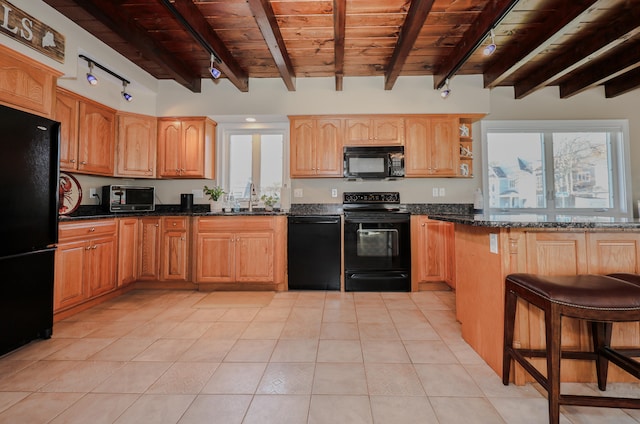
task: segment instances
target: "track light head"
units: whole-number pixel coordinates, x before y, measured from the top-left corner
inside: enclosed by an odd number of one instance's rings
[[[445,99],[449,97],[452,91],[449,86],[449,79],[446,79],[445,85],[442,89],[440,93],[441,98]]]
[[[493,29],[490,32],[491,43],[484,48],[483,53],[484,56],[490,56],[496,51],[497,47],[496,43],[495,42],[495,35]]]
[[[214,55],[215,54],[211,54],[211,58],[209,71],[211,75],[214,79],[218,79],[221,75],[221,71],[215,67],[215,63],[216,59]]]
[[[121,93],[123,98],[128,102],[130,102],[133,100],[133,96],[129,93],[126,90],[127,83],[124,80],[123,82],[123,88]]]
[[[86,75],[87,80],[90,85],[97,85],[98,83],[98,79],[93,74],[93,66],[94,66],[93,62],[89,61],[88,60],[89,71]]]

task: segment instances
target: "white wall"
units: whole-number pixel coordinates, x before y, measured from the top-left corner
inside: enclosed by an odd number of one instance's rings
[[[407,113],[487,113],[487,119],[629,119],[632,164],[640,161],[640,89],[613,99],[605,99],[602,88],[590,90],[568,99],[559,99],[557,88],[543,89],[521,100],[514,100],[512,88],[482,89],[482,76],[459,76],[450,81],[453,93],[449,99],[443,101],[433,86],[432,77],[400,77],[392,90],[384,90],[384,77],[344,78],[344,91],[336,93],[334,78],[298,78],[296,92],[288,92],[280,79],[250,79],[248,93],[242,93],[226,80],[202,80],[202,93],[195,94],[173,81],[159,81],[89,34],[40,0],[11,0],[14,5],[62,33],[66,37],[65,64],[60,64],[0,33],[0,42],[64,73],[58,82],[60,86],[119,110],[159,116],[210,116],[219,122],[234,120],[239,116],[252,115],[286,122],[286,115],[318,114]],[[347,182],[340,179],[297,179],[292,182],[292,188],[303,188],[304,198],[291,198],[296,203],[319,202],[342,202],[330,197],[330,188],[338,188],[339,192],[366,190],[400,190],[403,202],[471,203],[473,190],[481,185],[480,177],[469,179],[409,179],[393,182]],[[120,97],[121,82],[97,69],[100,85],[91,87],[86,83],[85,76],[88,69],[85,61],[78,59],[78,54],[85,54],[131,81],[129,90],[136,98],[129,104]],[[179,195],[212,183],[206,180],[181,180],[177,181],[154,181],[161,203],[179,203]],[[117,179],[79,175],[79,180],[86,193],[82,204],[96,203],[95,199],[88,199],[88,188],[121,181]],[[479,131],[476,124],[473,129],[476,176],[480,168]],[[636,171],[632,168],[634,201],[640,198],[640,170]],[[432,187],[445,187],[446,197],[432,197]],[[148,184],[149,180],[124,180],[131,184]]]

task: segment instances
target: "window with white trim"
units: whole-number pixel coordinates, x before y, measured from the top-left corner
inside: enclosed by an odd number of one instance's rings
[[[286,126],[276,124],[272,125],[254,126],[225,124],[218,127],[222,132],[221,156],[218,165],[220,170],[218,174],[220,182],[226,193],[241,201],[248,200],[250,196],[249,187],[252,182],[259,198],[262,194],[279,196],[287,171],[285,157],[287,130]]]
[[[626,120],[595,120],[591,121],[485,121],[481,122],[483,154],[485,166],[483,172],[484,179],[485,207],[490,213],[528,213],[553,215],[557,218],[567,215],[601,215],[627,217],[632,216],[631,203],[628,125]]]

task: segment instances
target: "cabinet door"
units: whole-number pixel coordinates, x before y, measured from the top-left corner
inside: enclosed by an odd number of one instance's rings
[[[116,175],[120,176],[143,177],[151,178],[155,176],[156,161],[157,127],[156,118],[147,116],[128,114],[118,114],[117,144],[116,148],[117,154]]]
[[[79,136],[78,171],[80,172],[103,175],[113,175],[114,165],[115,123],[115,113],[99,105],[82,101],[79,107]]]
[[[384,145],[400,145],[404,144],[404,118],[396,117],[391,118],[375,118],[372,120],[373,134],[373,144]]]
[[[138,260],[139,267],[138,278],[140,280],[155,281],[159,280],[160,274],[160,239],[161,235],[160,222],[160,218],[140,218],[139,223],[140,239],[141,247]]]
[[[316,174],[315,143],[315,128],[313,119],[296,119],[291,121],[290,129],[291,135],[290,172],[292,177],[301,177],[312,176]]]
[[[236,262],[235,266],[236,276],[236,281],[241,282],[274,282],[274,236],[272,232],[267,232],[263,233],[247,233],[237,234],[235,241]]]
[[[346,119],[345,128],[345,134],[344,145],[367,145],[373,143],[373,135],[370,118],[350,118]]]
[[[586,243],[586,238],[584,233],[571,233],[529,232],[526,235],[526,247],[527,253],[526,272],[544,275],[573,275],[584,274],[588,272],[586,260],[587,256]]]
[[[459,153],[458,118],[431,118],[431,153],[430,151],[431,160],[432,174],[436,176],[455,176],[459,175]]]
[[[122,286],[133,283],[137,280],[138,269],[137,268],[137,256],[139,235],[138,232],[138,218],[121,218],[118,224],[118,272],[117,285]]]
[[[187,218],[179,217],[164,217],[163,222],[162,261],[161,265],[162,273],[162,280],[183,281],[188,281],[188,248],[189,244],[187,234]]]
[[[175,177],[180,175],[180,161],[182,149],[182,128],[180,120],[160,120],[158,124],[158,176],[163,177]]]
[[[618,232],[614,233],[591,233],[587,234],[588,242],[588,258],[589,273],[596,274],[606,274],[618,272],[623,273],[631,273],[636,274],[640,273],[640,236],[636,233],[627,233]]]
[[[60,169],[72,171],[76,170],[78,165],[77,157],[78,153],[78,123],[79,103],[77,98],[59,90],[56,97],[55,115],[54,119],[60,122]]]
[[[406,127],[405,148],[405,175],[408,177],[422,177],[431,175],[431,152],[429,143],[431,131],[431,120],[428,118],[408,118],[405,123]]]
[[[417,251],[412,254],[416,256],[415,266],[417,273],[418,280],[422,282],[437,281],[446,281],[446,229],[444,223],[437,221],[432,221],[425,217],[420,217],[416,220],[417,228],[414,233],[418,238],[418,242],[417,246]]]
[[[55,273],[54,296],[54,312],[64,308],[73,306],[85,300],[88,296],[83,283],[84,279],[84,270],[86,266],[85,262],[89,255],[85,256],[85,249],[90,247],[89,243],[85,241],[78,241],[59,244],[55,254]]]
[[[116,289],[116,277],[117,241],[115,236],[99,238],[91,240],[90,272],[85,283],[89,285],[90,298]]]
[[[181,177],[195,177],[204,178],[204,139],[205,123],[203,119],[195,120],[182,120],[182,135],[181,168]]]
[[[196,281],[200,283],[215,282],[233,282],[235,277],[235,269],[234,236],[232,233],[220,232],[214,232],[210,233],[202,233],[198,235],[197,244],[197,250]]]
[[[315,165],[316,174],[320,176],[334,176],[341,177],[343,174],[342,170],[343,166],[342,143],[342,121],[338,119],[319,119],[316,124]]]

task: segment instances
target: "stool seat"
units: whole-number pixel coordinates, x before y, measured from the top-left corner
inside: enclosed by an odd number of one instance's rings
[[[551,277],[528,274],[512,274],[507,277],[510,281],[536,293],[552,302],[580,308],[606,310],[640,310],[640,277],[633,274],[617,274],[631,279],[637,277],[637,285],[622,279],[598,275],[555,276]]]
[[[630,274],[555,276],[545,276],[523,273],[509,274],[505,280],[504,340],[503,349],[503,384],[508,385],[512,359],[519,364],[547,391],[549,407],[549,423],[559,424],[559,408],[561,404],[580,406],[611,407],[640,409],[640,399],[602,396],[564,395],[560,392],[561,359],[595,360],[598,389],[605,391],[609,361],[637,378],[640,378],[640,363],[632,358],[640,356],[640,349],[615,349],[611,347],[612,329],[613,322],[640,321],[640,275]],[[514,331],[518,298],[528,302],[544,312],[544,320],[546,345],[545,349],[526,349],[513,347]],[[593,343],[590,351],[562,351],[561,334],[563,316],[588,321]],[[545,376],[526,358],[544,357],[547,363]]]

